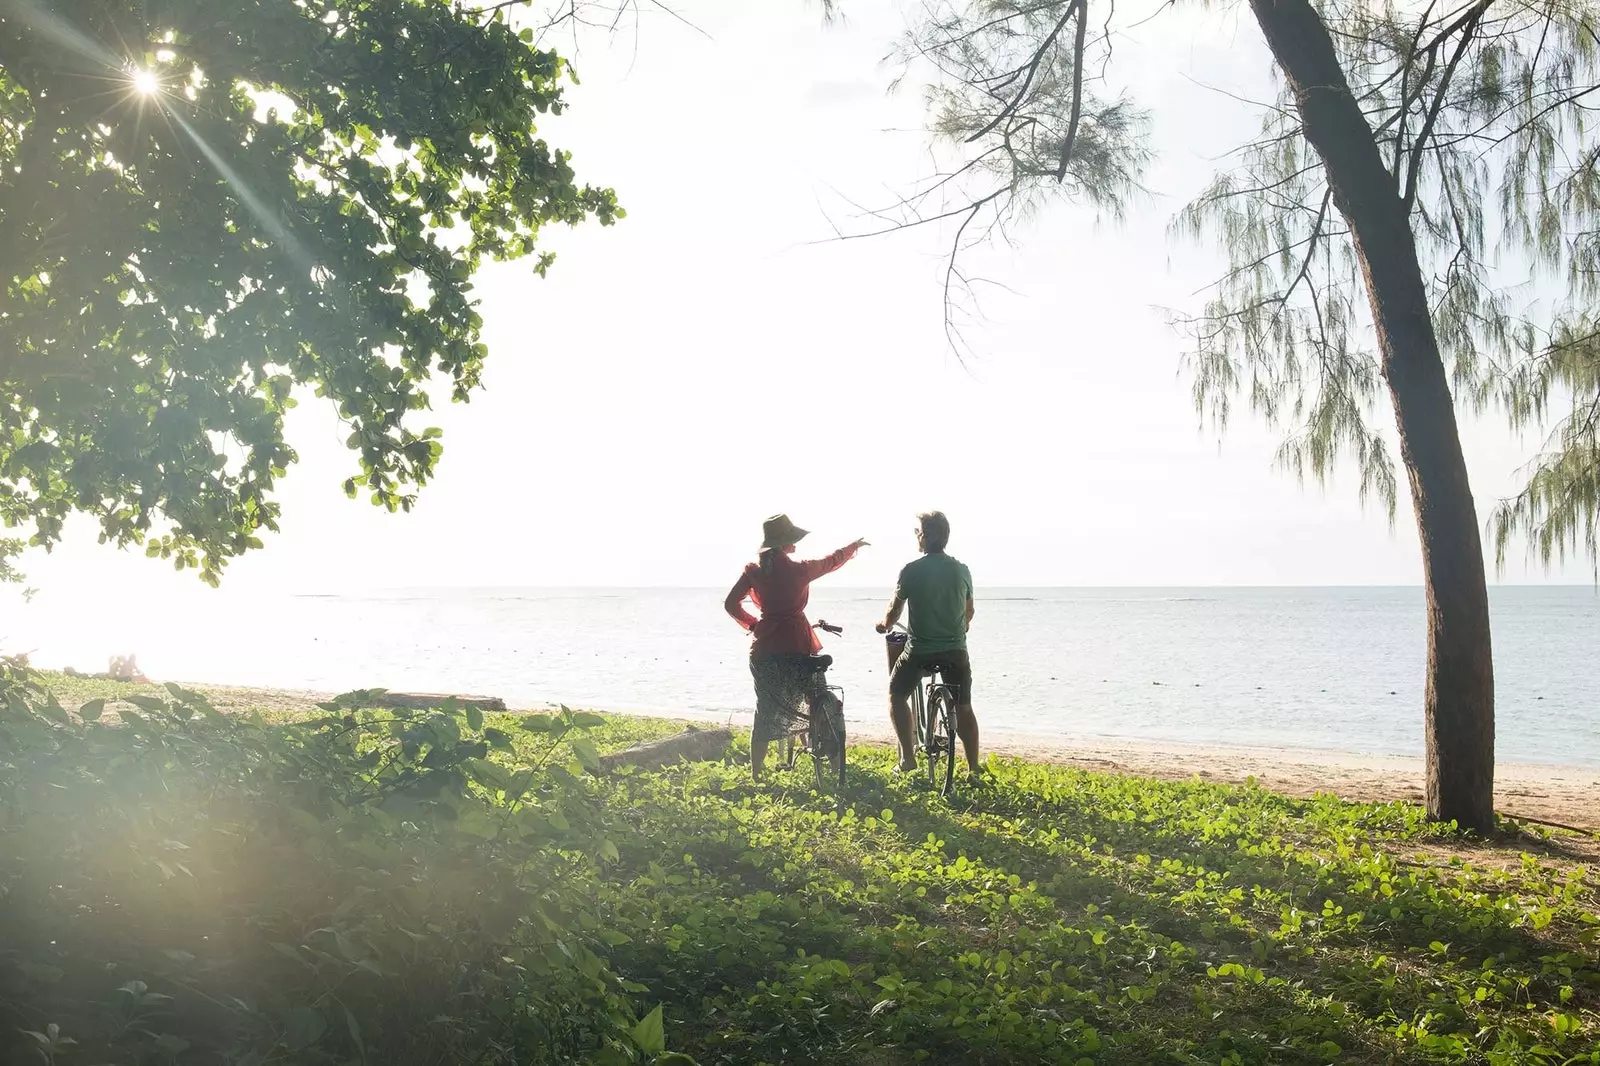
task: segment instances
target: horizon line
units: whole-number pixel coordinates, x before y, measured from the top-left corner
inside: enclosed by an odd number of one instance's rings
[[[667,583],[639,584],[615,583],[553,583],[507,584],[451,583],[447,584],[370,585],[339,587],[309,586],[287,590],[290,595],[314,594],[327,595],[379,592],[434,592],[520,590],[545,591],[726,591],[723,584]],[[1035,590],[1042,591],[1272,590],[1337,589],[1360,590],[1423,590],[1422,583],[1225,583],[1093,584],[1020,584],[998,583],[983,586],[977,597],[981,599],[987,591]],[[1587,588],[1600,592],[1600,582],[1524,582],[1489,582],[1487,588]],[[833,583],[813,586],[813,591],[886,589],[892,586],[892,581],[867,584]]]

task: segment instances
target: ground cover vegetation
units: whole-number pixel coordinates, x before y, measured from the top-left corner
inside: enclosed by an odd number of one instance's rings
[[[841,818],[809,790],[806,770],[754,787],[737,746],[726,761],[596,777],[599,753],[677,728],[672,722],[571,713],[481,716],[476,710],[366,711],[356,693],[304,714],[217,713],[204,694],[39,675],[11,663],[0,707],[0,1059],[57,1063],[649,1062],[1054,1063],[1600,1063],[1600,891],[1567,840],[1504,826],[1501,837],[1471,844],[1411,806],[1286,798],[1252,786],[1160,781],[1005,760],[951,803],[890,778],[884,750],[853,749],[852,808]]]

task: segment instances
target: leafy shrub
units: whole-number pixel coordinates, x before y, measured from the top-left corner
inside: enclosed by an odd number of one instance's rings
[[[134,696],[112,723],[101,699],[70,715],[14,661],[0,672],[0,1029],[0,1061],[145,1063],[555,1063],[592,1057],[628,1063],[662,1050],[660,1018],[636,1020],[626,983],[603,960],[607,935],[591,902],[600,863],[616,852],[577,760],[594,758],[581,732],[589,718],[570,714],[529,718],[519,744],[476,712],[448,707],[420,713],[361,711],[362,694],[342,698],[313,720],[283,724],[219,715],[201,695],[169,685],[168,697]]]

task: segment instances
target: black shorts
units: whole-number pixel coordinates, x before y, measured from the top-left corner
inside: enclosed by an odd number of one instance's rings
[[[944,684],[952,690],[957,706],[971,706],[972,675],[969,654],[965,649],[945,652],[904,652],[895,663],[890,676],[890,696],[896,700],[908,698],[929,670],[937,668]]]

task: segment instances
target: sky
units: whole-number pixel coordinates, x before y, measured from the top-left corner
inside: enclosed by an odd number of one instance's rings
[[[857,205],[882,206],[932,172],[918,86],[889,90],[898,68],[883,62],[906,22],[893,0],[846,0],[844,22],[828,26],[804,0],[681,0],[690,26],[656,12],[614,38],[583,36],[567,113],[542,125],[551,142],[571,151],[580,179],[614,187],[629,216],[615,227],[552,231],[544,241],[559,257],[543,281],[525,263],[491,266],[478,279],[490,355],[483,390],[466,406],[441,404],[445,458],[414,513],[396,516],[345,498],[338,484],[356,468],[331,411],[308,397],[288,425],[302,461],[282,484],[282,532],[227,571],[226,588],[325,591],[424,586],[727,585],[757,548],[761,519],[782,510],[815,533],[803,547],[820,553],[862,535],[873,544],[839,581],[883,585],[913,553],[913,514],[940,507],[953,522],[951,551],[969,564],[979,585],[1417,584],[1421,565],[1407,500],[1392,527],[1380,507],[1360,505],[1353,475],[1320,489],[1274,467],[1278,437],[1241,412],[1222,434],[1196,417],[1182,363],[1183,344],[1159,308],[1197,309],[1222,263],[1213,251],[1167,236],[1168,221],[1260,119],[1228,94],[1264,96],[1269,63],[1247,10],[1176,10],[1117,40],[1117,68],[1154,119],[1149,193],[1120,224],[1063,202],[1015,230],[1013,243],[979,250],[973,264],[1007,287],[991,289],[963,363],[943,337],[940,281],[947,234],[931,229],[868,239],[833,239],[870,228]],[[80,521],[54,554],[24,560],[32,582],[47,596],[187,594],[197,578],[95,543],[92,526]],[[1511,491],[1540,439],[1468,419],[1462,426],[1480,516]],[[1548,572],[1515,555],[1501,581],[1590,581],[1586,563]]]

